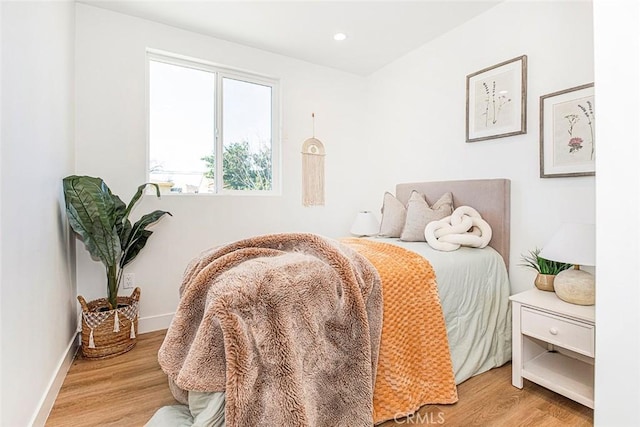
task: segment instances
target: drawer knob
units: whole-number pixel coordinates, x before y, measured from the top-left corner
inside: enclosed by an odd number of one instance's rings
[[[559,334],[558,333],[558,331],[555,327],[551,327],[549,330],[550,334],[555,335]]]

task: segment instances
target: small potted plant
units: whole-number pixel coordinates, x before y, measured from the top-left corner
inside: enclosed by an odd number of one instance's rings
[[[66,209],[69,223],[74,231],[80,236],[91,257],[104,263],[106,273],[107,297],[87,303],[82,296],[77,296],[82,308],[82,352],[86,358],[105,358],[129,351],[136,344],[136,330],[140,289],[136,287],[130,297],[119,297],[118,292],[123,276],[123,268],[134,259],[145,245],[153,232],[146,228],[170,212],[157,210],[144,215],[132,225],[129,216],[134,206],[140,199],[147,185],[154,186],[157,197],[161,195],[157,185],[145,183],[139,186],[136,193],[127,205],[111,191],[101,178],[71,175],[63,179],[63,185]]]
[[[544,291],[554,291],[554,286],[553,284],[555,276],[562,271],[572,267],[572,264],[558,262],[545,259],[540,257],[539,254],[541,250],[537,248],[524,255],[520,255],[523,262],[520,266],[530,268],[536,271],[537,273],[534,283],[537,288]]]

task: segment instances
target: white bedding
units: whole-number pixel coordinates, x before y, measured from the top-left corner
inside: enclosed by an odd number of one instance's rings
[[[458,384],[473,376],[502,365],[511,359],[511,310],[509,302],[510,288],[506,267],[502,258],[497,251],[488,246],[482,249],[465,247],[449,252],[436,251],[425,242],[405,242],[395,238],[370,238],[374,240],[393,244],[420,254],[431,263],[436,274],[440,299],[444,313],[456,383]]]

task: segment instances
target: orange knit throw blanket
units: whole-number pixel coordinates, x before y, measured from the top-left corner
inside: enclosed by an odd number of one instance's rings
[[[377,270],[381,278],[383,299],[383,323],[374,396],[374,424],[413,413],[425,404],[449,404],[457,402],[458,398],[450,355],[447,333],[439,298],[435,274],[429,262],[418,254],[394,245],[357,238],[348,238],[341,241],[368,259]]]

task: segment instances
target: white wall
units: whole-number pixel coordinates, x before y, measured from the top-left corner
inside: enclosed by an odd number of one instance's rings
[[[2,141],[3,129],[2,125],[3,119],[2,110],[3,112],[2,99],[2,80],[3,73],[2,60],[2,55],[0,52],[0,166],[2,163]],[[2,343],[2,295],[2,245],[0,244],[0,343]],[[2,174],[0,171],[0,242],[2,241]],[[2,353],[0,350],[0,402],[3,401],[3,374]],[[2,25],[3,8],[1,3],[0,6],[0,48],[2,45],[3,36]],[[3,414],[3,405],[0,403],[0,420],[2,420]]]
[[[640,4],[635,0],[597,0],[594,5],[596,99],[599,111],[606,112],[598,116],[597,139],[602,142],[597,161],[597,240],[596,341],[595,426],[637,426],[640,421],[640,273],[638,269],[640,258],[640,229],[637,225],[640,218],[640,155],[638,144],[640,140],[640,36]],[[622,232],[611,232],[614,224],[622,227]]]
[[[2,107],[0,190],[2,197],[0,230],[1,236],[1,332],[2,410],[0,425],[13,426],[39,425],[50,408],[61,379],[55,375],[68,360],[76,330],[75,305],[74,262],[64,210],[61,179],[74,170],[73,83],[74,6],[69,2],[1,2]]]
[[[533,287],[534,272],[518,266],[521,254],[536,247],[542,247],[562,222],[569,221],[593,222],[595,215],[594,177],[539,179],[539,96],[593,81],[593,35],[591,2],[526,2],[516,1],[503,3],[385,67],[371,76],[369,100],[374,145],[386,144],[387,170],[384,187],[392,189],[395,182],[485,178],[510,178],[512,183],[510,276],[514,293]],[[527,134],[473,143],[465,143],[465,93],[466,75],[524,54],[528,55]]]
[[[77,173],[102,177],[114,192],[127,201],[144,179],[146,169],[145,48],[151,47],[280,78],[282,93],[282,196],[165,196],[160,200],[147,196],[134,212],[134,218],[155,208],[169,210],[174,217],[166,217],[154,227],[154,234],[139,256],[126,270],[135,273],[137,283],[141,288],[141,331],[166,327],[178,301],[178,289],[186,263],[202,250],[229,241],[256,234],[285,231],[312,231],[336,237],[347,234],[348,228],[358,210],[378,207],[382,194],[376,186],[363,185],[371,166],[365,160],[372,147],[366,139],[362,113],[366,83],[360,77],[167,26],[85,5],[76,5],[77,145]],[[326,146],[326,207],[303,208],[301,204],[301,145],[312,133],[311,112],[316,114],[315,134]],[[78,291],[87,299],[105,296],[106,286],[102,265],[91,260],[83,247],[78,245]]]

